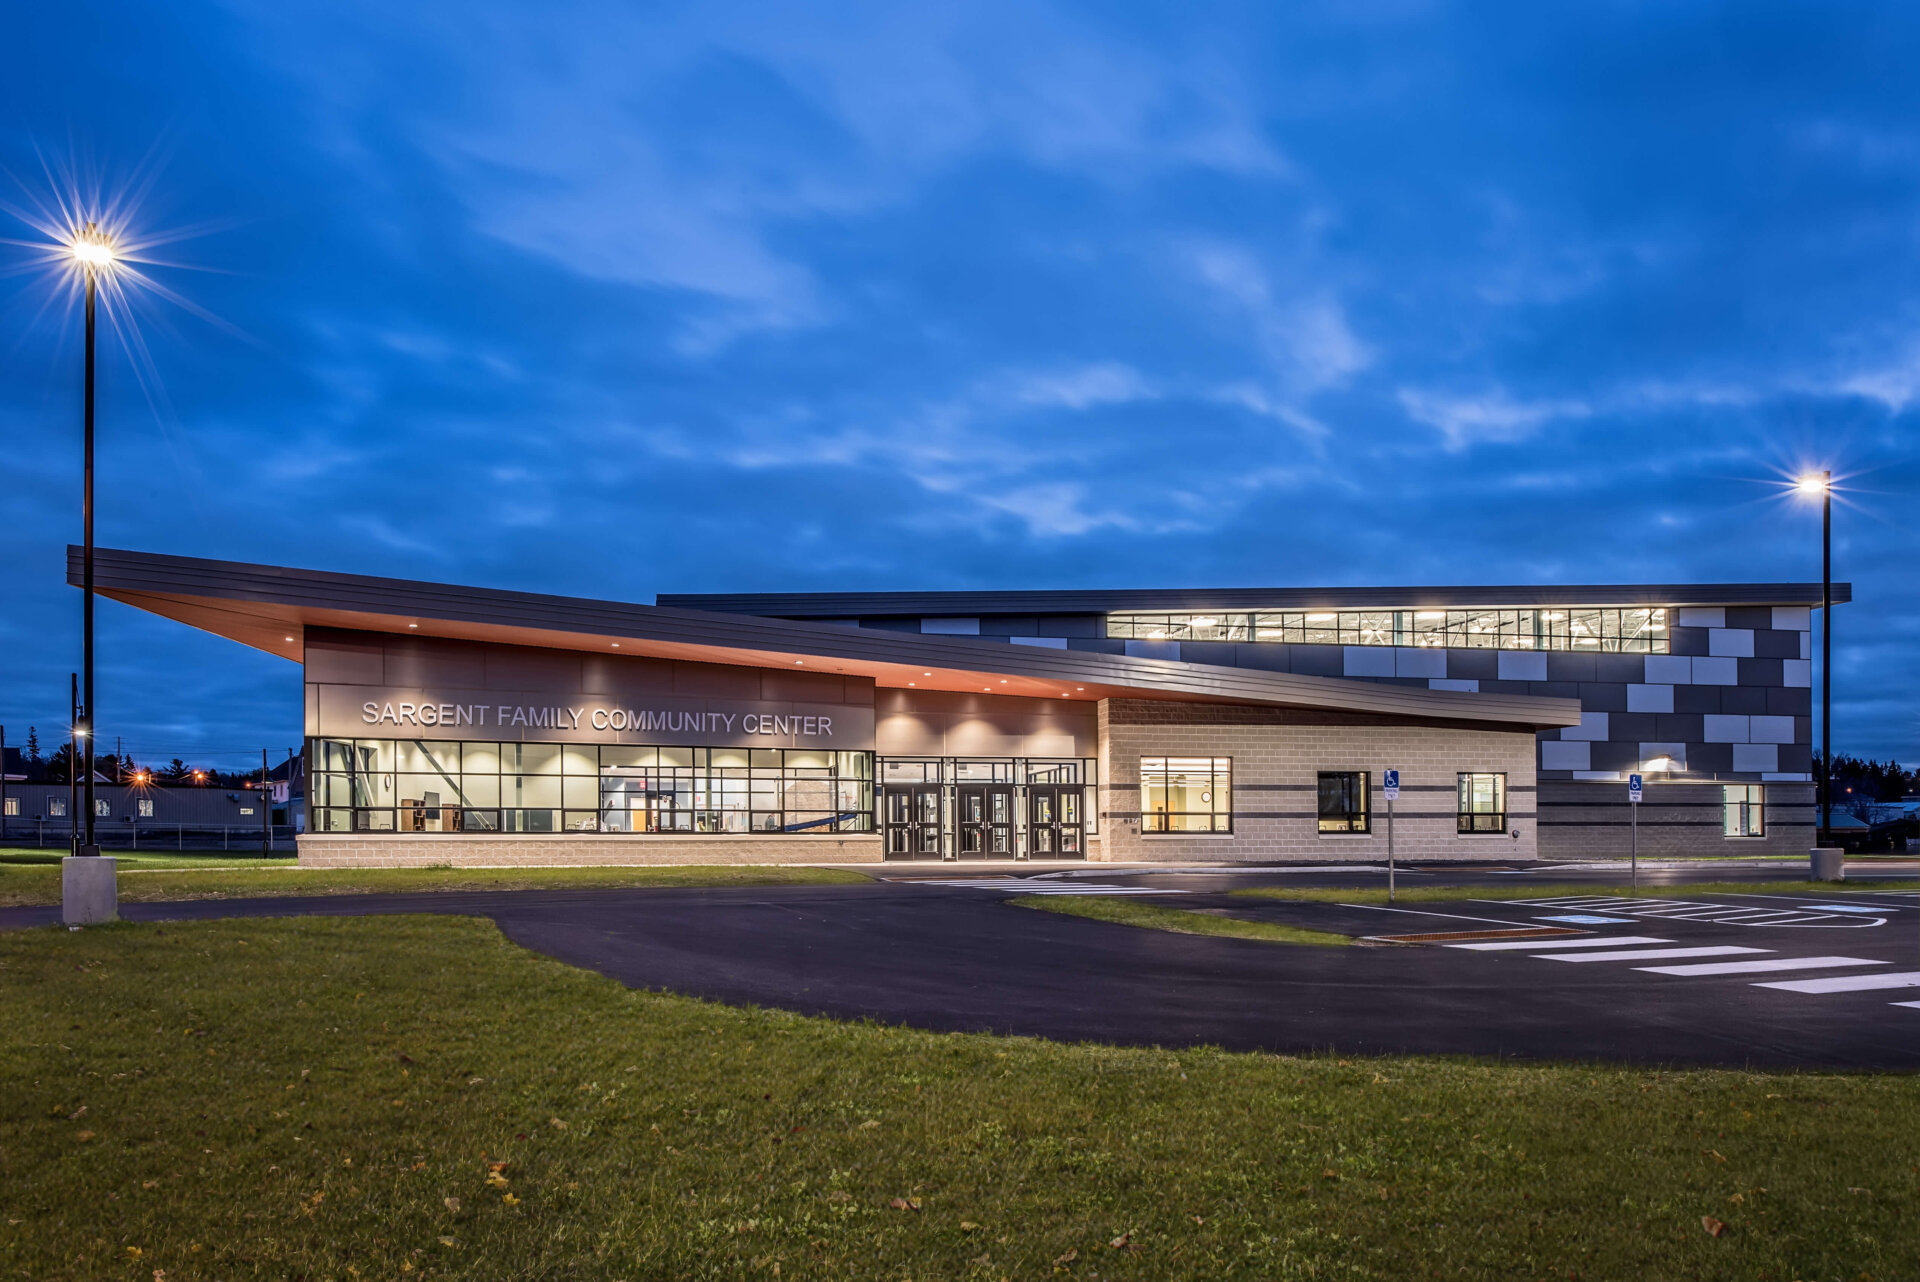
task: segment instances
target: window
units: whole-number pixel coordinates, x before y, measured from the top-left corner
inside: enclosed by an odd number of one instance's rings
[[[1502,833],[1506,830],[1506,776],[1502,773],[1459,773],[1457,790],[1457,820],[1459,834]]]
[[[95,813],[97,817],[110,817],[110,805],[108,801],[97,797],[94,804],[95,808]]]
[[[150,799],[136,799],[136,812],[138,817],[145,818],[151,818],[154,814],[154,802]]]
[[[873,830],[873,753],[806,749],[717,748],[412,740],[316,740],[312,745],[308,802],[318,831],[560,833],[645,833],[868,832]]]
[[[1764,837],[1764,786],[1755,784],[1723,786],[1724,820],[1723,830],[1726,837]]]
[[[1261,642],[1354,646],[1395,646],[1636,653],[1668,653],[1667,609],[1652,607],[1622,608],[1575,608],[1549,609],[1470,609],[1217,612],[1169,614],[1114,614],[1107,617],[1108,638],[1201,642]]]
[[[66,817],[68,813],[66,800],[62,798],[49,798],[48,803],[48,815],[55,818]]]
[[[1370,829],[1369,803],[1370,777],[1369,772],[1319,772],[1318,777],[1318,830],[1322,833],[1368,833]]]
[[[8,796],[5,800],[5,807],[4,814],[11,817],[20,815],[20,799],[16,796]]]
[[[1202,757],[1149,757],[1141,759],[1141,808],[1142,832],[1150,833],[1231,832],[1231,758]]]

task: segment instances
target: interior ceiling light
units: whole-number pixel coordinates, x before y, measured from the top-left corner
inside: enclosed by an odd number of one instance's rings
[[[1332,613],[1310,613],[1305,616],[1307,623],[1322,623],[1331,622],[1336,619],[1336,615]]]
[[[410,623],[407,627],[416,629],[419,625],[416,623]]]
[[[1197,616],[1190,620],[1191,626],[1195,628],[1210,629],[1218,626],[1218,618],[1211,616]]]
[[[615,642],[610,644],[612,648],[620,648],[620,643]]]

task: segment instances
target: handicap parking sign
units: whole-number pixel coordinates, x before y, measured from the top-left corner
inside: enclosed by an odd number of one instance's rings
[[[1383,772],[1383,788],[1385,799],[1389,801],[1397,801],[1400,787],[1400,772],[1396,769],[1389,769]]]
[[[1628,785],[1630,802],[1637,803],[1642,802],[1643,792],[1643,779],[1641,774],[1629,774]]]

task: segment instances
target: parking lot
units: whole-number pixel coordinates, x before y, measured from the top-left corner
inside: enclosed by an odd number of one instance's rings
[[[1684,1064],[1920,1068],[1920,898],[1858,881],[1804,896],[1745,892],[1633,898],[1622,870],[1563,867],[1406,870],[1401,903],[1371,902],[1386,881],[1380,869],[1134,871],[1093,866],[1020,875],[1004,870],[879,870],[871,885],[448,893],[127,905],[128,919],[455,911],[491,917],[516,943],[627,982],[721,1000],[925,1027],[1131,1044],[1196,1045],[1289,1052],[1428,1053]],[[1160,904],[1341,932],[1373,946],[1307,947],[1169,933],[1008,906],[1010,897],[1030,895],[1134,895]],[[1319,888],[1324,902],[1249,898],[1229,892],[1269,886]],[[9,909],[0,925],[52,920],[47,909]],[[1648,869],[1641,880],[1675,883],[1704,873]],[[1566,887],[1611,882],[1605,893],[1568,893]]]

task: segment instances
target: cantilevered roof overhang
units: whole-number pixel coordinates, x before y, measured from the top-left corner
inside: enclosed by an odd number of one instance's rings
[[[1119,697],[1333,710],[1426,721],[1537,729],[1579,724],[1578,700],[1452,691],[906,633],[759,617],[96,548],[95,587],[101,595],[298,662],[307,628],[343,629],[759,667],[788,667],[868,677],[879,686],[1079,700]],[[81,583],[81,552],[69,547],[68,582]]]

